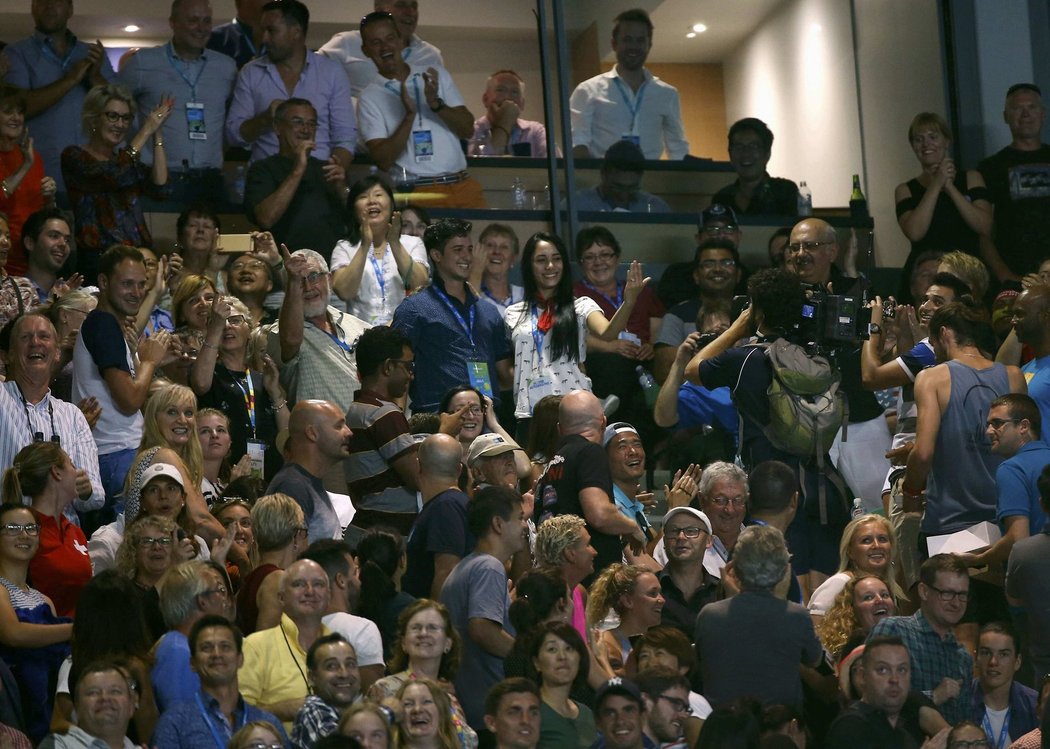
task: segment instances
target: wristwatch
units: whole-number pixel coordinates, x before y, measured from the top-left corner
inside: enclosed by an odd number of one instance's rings
[[[882,334],[882,328],[880,324],[876,323],[869,323],[868,330],[869,334]]]
[[[444,100],[440,97],[435,99],[435,103],[431,107],[432,112],[438,112],[446,107]]]

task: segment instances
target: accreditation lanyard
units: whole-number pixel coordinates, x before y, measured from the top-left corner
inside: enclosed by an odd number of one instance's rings
[[[622,286],[618,282],[616,285],[616,294],[615,298],[612,298],[602,292],[585,280],[583,282],[586,287],[593,291],[607,301],[613,307],[614,311],[619,309],[624,300],[624,291]]]
[[[331,333],[318,326],[311,322],[307,321],[307,324],[312,326],[330,338],[334,344],[338,346],[348,357],[354,353],[354,348],[343,340],[335,333]],[[333,328],[337,331],[341,331],[339,321],[333,320]]]
[[[468,310],[469,323],[463,316],[455,306],[450,298],[445,291],[435,286],[433,286],[435,292],[452,313],[464,331],[472,347],[476,348],[473,336],[473,331],[476,315],[476,305],[469,305]]]
[[[200,68],[195,79],[192,82],[179,65],[179,60],[175,57],[172,44],[170,43],[165,46],[165,51],[169,62],[173,68],[190,88],[191,96],[191,101],[196,102],[197,98],[196,89],[201,77],[209,59],[204,55],[200,56],[201,63]]]
[[[546,334],[538,328],[538,322],[540,313],[536,304],[532,303],[530,306],[531,313],[530,317],[531,327],[531,331],[539,364],[543,366],[543,346]]]
[[[234,375],[234,382],[243,394],[252,432],[252,438],[256,438],[256,416],[254,387],[252,382],[250,368],[245,370],[245,377],[246,385],[242,385],[241,380]]]
[[[1008,743],[1009,735],[1009,729],[1010,709],[1008,709],[1005,715],[999,736],[994,745],[995,749],[1005,749]],[[993,730],[986,708],[982,721],[982,726],[987,736],[991,739]]]
[[[419,87],[419,82],[420,74],[416,73],[411,73],[404,83],[407,85],[411,80],[417,107],[417,112],[419,120],[419,127],[422,128],[424,124],[422,102],[422,98]],[[395,79],[391,79],[384,82],[384,87],[392,94],[400,98],[401,94],[401,82]]]
[[[386,306],[385,280],[382,265],[376,257],[372,247],[368,248],[367,256],[373,269],[380,291],[384,310]]]
[[[200,713],[211,733],[218,749],[226,749],[228,741],[222,736],[209,715],[207,710],[198,692],[195,696]],[[247,721],[247,709],[244,707],[241,714],[240,723],[237,727],[238,730],[246,725]]]
[[[620,92],[631,115],[631,133],[637,134],[636,124],[638,112],[640,111],[648,81],[645,81],[640,87],[636,95],[632,96],[628,89],[624,85],[618,76],[612,79]]]

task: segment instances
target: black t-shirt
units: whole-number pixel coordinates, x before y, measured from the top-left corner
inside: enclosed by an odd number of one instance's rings
[[[1037,151],[1021,151],[1008,146],[979,163],[978,169],[984,178],[995,207],[995,241],[1000,255],[1013,272],[1022,275],[1037,271],[1040,262],[1050,256],[1050,152],[1050,145],[1043,144]]]
[[[475,540],[467,528],[467,495],[460,491],[449,489],[437,495],[425,503],[414,522],[406,543],[407,568],[402,580],[402,591],[418,598],[430,598],[435,570],[435,555],[439,553],[451,554],[464,558],[473,551]]]
[[[588,488],[599,488],[607,494],[609,503],[613,503],[613,483],[606,453],[601,446],[578,435],[570,435],[562,439],[555,453],[537,482],[535,493],[535,517],[537,526],[550,517],[566,514],[574,514],[585,517],[579,497],[581,490]],[[622,561],[622,549],[619,537],[599,532],[588,522],[587,527],[591,537],[591,544],[598,553],[594,563],[595,576],[608,565]]]
[[[229,461],[231,466],[237,463],[247,452],[249,439],[253,437],[246,396],[248,382],[244,371],[236,372],[229,370],[221,363],[216,363],[211,389],[206,393],[198,397],[198,408],[214,408],[228,415],[231,446]],[[284,463],[281,454],[276,448],[277,424],[272,402],[263,384],[261,373],[251,372],[252,393],[254,394],[255,426],[254,438],[266,444],[264,477],[268,483]]]

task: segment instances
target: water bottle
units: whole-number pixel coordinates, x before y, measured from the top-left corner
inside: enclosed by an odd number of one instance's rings
[[[863,506],[863,500],[857,496],[853,501],[853,504],[851,512],[851,518],[855,519],[865,514],[865,510]]]
[[[527,198],[525,186],[520,178],[515,177],[511,185],[511,195],[513,208],[517,210],[522,210],[526,208],[526,198]]]
[[[805,181],[801,181],[799,185],[799,193],[797,203],[797,212],[800,217],[812,216],[812,192]]]
[[[246,182],[246,168],[243,164],[237,166],[236,173],[233,185],[234,199],[234,203],[241,204],[244,202]]]
[[[642,366],[638,365],[635,369],[639,382],[644,394],[646,404],[650,409],[655,405],[660,389],[652,374]]]

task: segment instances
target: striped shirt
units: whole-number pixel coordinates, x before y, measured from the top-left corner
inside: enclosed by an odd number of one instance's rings
[[[346,422],[353,432],[350,444],[350,456],[346,463],[346,475],[352,500],[356,509],[415,513],[417,509],[415,492],[405,487],[401,478],[392,466],[393,462],[415,450],[416,446],[411,434],[404,414],[396,404],[385,400],[376,391],[359,390],[346,415]]]

